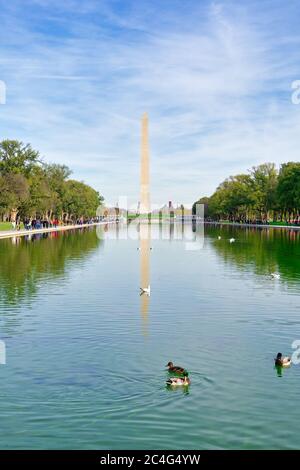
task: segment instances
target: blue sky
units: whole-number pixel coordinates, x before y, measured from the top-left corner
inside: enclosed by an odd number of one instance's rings
[[[121,195],[127,195],[131,203],[139,198],[140,117],[147,110],[150,120],[152,201],[159,204],[168,200],[189,203],[201,196],[211,194],[219,183],[229,175],[247,171],[252,166],[268,161],[277,163],[299,159],[300,145],[300,105],[292,104],[292,82],[300,79],[300,1],[249,1],[163,0],[13,0],[9,1],[0,0],[0,80],[5,81],[7,89],[6,105],[0,105],[0,138],[15,138],[30,143],[39,150],[46,161],[65,163],[71,167],[74,177],[94,186],[112,203]]]

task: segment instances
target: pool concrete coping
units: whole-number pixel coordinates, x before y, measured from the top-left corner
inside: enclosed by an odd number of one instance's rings
[[[19,237],[35,234],[39,234],[55,232],[63,232],[69,230],[84,228],[88,227],[92,227],[109,224],[113,221],[104,221],[102,222],[95,223],[76,225],[65,225],[54,227],[38,229],[30,229],[28,230],[24,229],[20,230],[0,231],[0,239]]]
[[[28,230],[24,229],[20,230],[0,231],[0,239],[4,239],[25,236],[33,234],[39,234],[57,232],[63,232],[69,230],[79,229],[88,227],[92,227],[114,223],[116,221],[103,221],[101,222],[88,224],[74,225],[65,225],[56,227],[37,229],[31,230],[33,229]],[[231,226],[272,229],[273,228],[277,229],[282,228],[280,229],[300,230],[300,226],[280,225],[253,224],[230,223],[226,222],[218,222],[204,221],[204,224],[217,225]]]
[[[204,221],[204,224],[218,225],[231,226],[247,227],[256,228],[266,228],[270,229],[274,228],[278,229],[279,228],[283,229],[300,230],[300,226],[286,225],[278,225],[258,224],[249,224],[234,222],[220,222]]]

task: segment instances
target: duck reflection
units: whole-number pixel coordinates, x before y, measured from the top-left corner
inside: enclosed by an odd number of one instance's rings
[[[274,369],[276,372],[278,377],[282,377],[282,369],[284,369],[280,366],[276,366],[275,364]]]
[[[165,388],[167,392],[182,393],[185,395],[189,395],[190,391],[190,387],[188,385],[179,387],[174,387],[170,385],[166,384]]]

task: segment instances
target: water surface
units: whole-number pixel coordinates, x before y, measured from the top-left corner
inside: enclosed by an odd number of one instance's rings
[[[0,448],[65,449],[198,449],[227,449],[296,448],[300,446],[298,397],[300,386],[300,366],[294,365],[279,377],[273,366],[273,357],[279,351],[291,355],[293,341],[300,338],[300,232],[273,229],[265,230],[206,226],[204,246],[197,250],[187,249],[186,241],[181,239],[182,232],[189,236],[196,235],[191,226],[152,226],[149,240],[126,239],[127,228],[106,227],[98,238],[95,230],[85,230],[53,235],[0,241],[0,339],[6,342],[7,365],[0,365],[1,390],[0,413],[1,425]],[[192,383],[188,390],[169,390],[165,388],[166,373],[163,366],[170,360],[188,368]],[[150,281],[151,297],[139,296],[139,286]],[[271,279],[270,272],[280,272],[280,280]],[[140,228],[137,237],[149,232],[148,227]],[[228,243],[231,236],[236,238],[235,244]]]

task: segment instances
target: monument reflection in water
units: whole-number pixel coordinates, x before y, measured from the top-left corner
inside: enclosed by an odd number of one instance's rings
[[[147,288],[150,284],[150,259],[151,237],[151,225],[146,223],[141,223],[139,227],[140,241],[140,288]],[[143,331],[144,335],[148,335],[147,334],[148,312],[150,299],[150,296],[145,293],[141,292],[140,299],[140,307],[141,315],[143,322]]]

